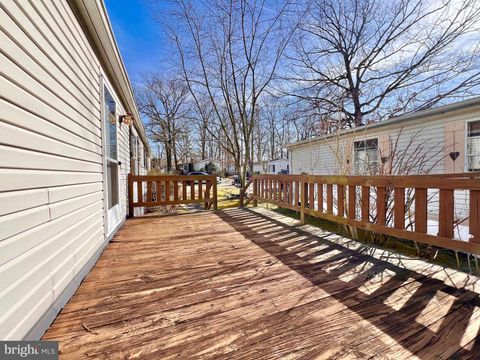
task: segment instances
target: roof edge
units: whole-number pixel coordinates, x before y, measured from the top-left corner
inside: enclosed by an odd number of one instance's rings
[[[84,31],[102,65],[109,77],[110,82],[117,92],[127,111],[133,114],[135,118],[134,125],[147,148],[150,152],[149,144],[141,118],[134,98],[132,86],[117,44],[104,2],[101,0],[68,0],[69,4],[73,8],[75,15],[81,19]]]
[[[384,121],[379,122],[358,127],[335,133],[310,138],[289,144],[285,147],[289,149],[319,141],[326,140],[335,137],[351,134],[356,132],[379,128],[403,122],[408,122],[412,121],[444,114],[451,112],[459,111],[475,107],[480,107],[480,97],[475,97],[473,98],[449,104],[435,108],[428,109],[397,116],[388,119]]]

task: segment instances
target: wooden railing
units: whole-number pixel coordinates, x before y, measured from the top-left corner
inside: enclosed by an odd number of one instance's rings
[[[180,175],[168,175],[140,176],[128,174],[129,217],[133,217],[135,207],[150,207],[187,204],[193,204],[197,203],[204,204],[205,210],[212,209],[217,210],[217,180],[216,175],[194,175],[190,176]]]
[[[285,208],[300,212],[301,220],[305,223],[305,214],[316,217],[382,234],[480,255],[480,174],[467,173],[461,174],[403,176],[333,176],[287,175],[253,175],[253,193],[246,202],[256,201],[267,202]],[[462,219],[457,218],[454,211],[456,197],[464,196],[466,216]],[[460,225],[468,230],[467,235],[460,239],[454,237],[454,229]],[[436,233],[431,233],[432,222]],[[432,212],[433,203],[436,210]]]

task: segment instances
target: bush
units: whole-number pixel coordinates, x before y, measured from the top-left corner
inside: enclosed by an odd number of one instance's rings
[[[209,163],[205,165],[205,172],[209,173],[210,174],[214,173],[218,173],[219,171],[218,167],[213,162],[209,162]]]

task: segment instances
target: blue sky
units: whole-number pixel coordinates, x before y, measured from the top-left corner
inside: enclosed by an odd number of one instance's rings
[[[149,7],[145,0],[130,0],[126,1],[112,0],[105,0],[105,2],[114,33],[130,78],[133,82],[139,79],[142,73],[153,70],[159,70],[167,55],[165,44],[164,34],[162,33],[160,24],[152,17],[154,4]]]

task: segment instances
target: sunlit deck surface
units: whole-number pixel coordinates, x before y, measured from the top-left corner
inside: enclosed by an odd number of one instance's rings
[[[283,216],[261,209],[255,211],[233,209],[221,211],[128,220],[115,237],[69,303],[65,307],[43,339],[60,340],[61,358],[158,359],[178,358],[319,359],[480,359],[480,306],[478,278],[371,247],[307,226],[302,226]]]

